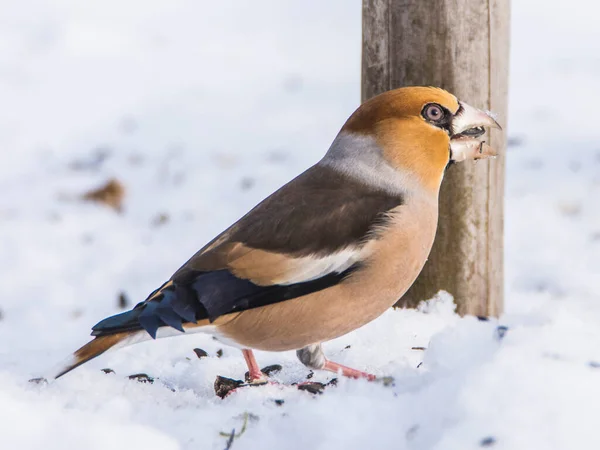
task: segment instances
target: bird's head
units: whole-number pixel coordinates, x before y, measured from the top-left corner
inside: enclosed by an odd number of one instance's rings
[[[415,179],[428,189],[438,191],[445,169],[449,162],[487,158],[497,154],[482,138],[486,131],[484,127],[501,128],[490,114],[470,106],[444,90],[431,87],[406,87],[389,91],[372,98],[360,106],[346,122],[336,140],[343,149],[336,149],[336,143],[331,147],[329,156],[335,158],[337,153],[353,154],[360,159],[360,152],[369,153],[369,158],[381,158],[386,165]],[[355,149],[349,153],[352,139],[356,142]]]

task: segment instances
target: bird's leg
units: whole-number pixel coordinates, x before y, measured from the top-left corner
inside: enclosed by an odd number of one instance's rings
[[[355,369],[327,360],[322,370],[325,370],[337,373],[341,372],[342,375],[351,378],[365,378],[370,381],[376,380],[376,376],[372,374]]]
[[[340,373],[344,376],[352,378],[365,378],[371,381],[376,379],[375,375],[371,374],[347,367],[329,360],[325,356],[322,349],[321,344],[314,344],[296,351],[297,357],[304,365],[312,369],[325,370],[337,373]]]
[[[260,368],[251,349],[241,349],[248,367],[249,371],[250,384],[262,384],[267,382],[267,378]]]

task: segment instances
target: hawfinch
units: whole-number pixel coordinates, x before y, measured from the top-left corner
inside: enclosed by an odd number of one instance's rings
[[[489,114],[470,106],[444,90],[430,87],[407,87],[386,92],[365,102],[348,119],[324,156],[319,162],[272,194],[195,254],[166,282],[130,311],[104,319],[92,328],[94,339],[75,352],[56,378],[112,348],[131,344],[152,338],[200,332],[205,333],[242,350],[252,382],[263,383],[264,377],[251,350],[279,351],[296,350],[298,359],[309,368],[340,372],[345,376],[375,379],[373,375],[327,360],[320,343],[339,337],[372,321],[393,305],[409,288],[423,267],[434,241],[438,217],[438,195],[444,173],[450,162],[494,156],[495,152],[479,138],[485,133],[484,126],[500,127]]]

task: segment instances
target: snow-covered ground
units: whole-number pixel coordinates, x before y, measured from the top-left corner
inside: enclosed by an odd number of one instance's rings
[[[454,315],[451,299],[442,295],[419,310],[391,311],[366,327],[325,346],[329,355],[338,362],[396,378],[394,387],[345,379],[319,396],[277,385],[244,389],[222,401],[213,394],[215,376],[241,377],[246,369],[240,352],[198,335],[145,343],[105,355],[54,383],[42,386],[27,383],[87,341],[90,325],[117,311],[120,291],[135,303],[169,276],[193,252],[266,195],[319,158],[359,99],[360,1],[341,0],[324,2],[148,0],[144,1],[2,0],[0,4],[0,421],[0,449],[222,449],[228,445],[223,433],[247,427],[230,448],[332,449],[600,449],[600,213],[600,131],[597,114],[600,73],[600,29],[596,26],[598,7],[593,0],[573,0],[567,5],[531,0],[513,1],[510,113],[506,203],[506,313],[496,322]],[[126,187],[123,214],[78,199],[113,176]],[[257,353],[260,364],[283,364],[275,379],[287,384],[304,380],[308,372],[291,354]],[[157,379],[152,385],[129,380],[127,376],[141,371]],[[210,357],[198,360],[193,348],[205,349]],[[327,374],[314,374],[314,380],[330,380]],[[509,328],[502,339],[499,324]]]

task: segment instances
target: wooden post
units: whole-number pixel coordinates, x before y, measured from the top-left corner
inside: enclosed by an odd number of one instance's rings
[[[509,0],[363,0],[362,101],[381,92],[398,87],[412,85],[428,85],[442,87],[473,106],[493,111],[506,130],[508,76]],[[503,232],[504,132],[493,130],[488,140],[501,156],[494,160],[454,164],[446,173],[440,196],[440,215],[437,236],[430,257],[417,281],[396,306],[414,306],[421,300],[430,298],[441,289],[453,294],[460,314],[497,315],[503,310]]]

